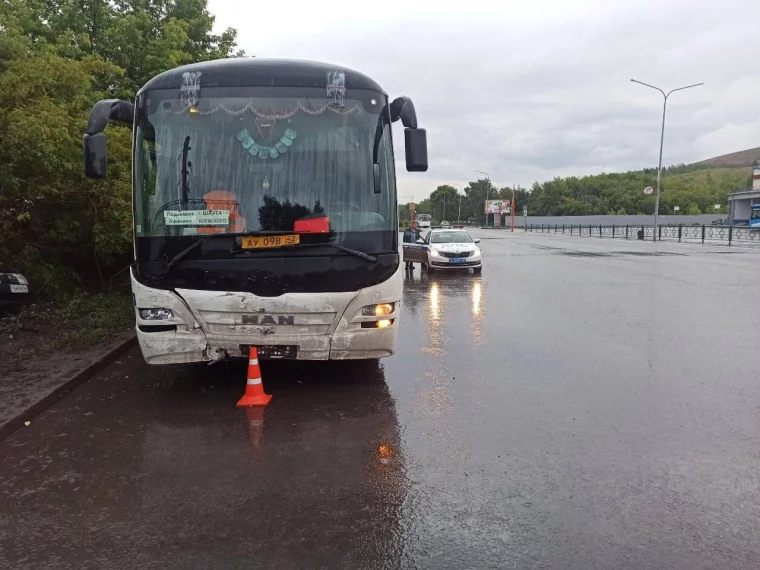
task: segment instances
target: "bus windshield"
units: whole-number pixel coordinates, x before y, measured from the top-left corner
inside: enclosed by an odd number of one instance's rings
[[[417,216],[417,221],[428,221],[428,223],[432,219],[430,214],[421,214]]]
[[[325,98],[325,90],[266,88],[218,88],[205,91],[198,107],[183,107],[175,90],[149,91],[141,95],[137,106],[134,177],[135,224],[136,236],[172,236],[234,232],[293,232],[296,219],[328,217],[330,231],[338,233],[396,230],[396,199],[392,144],[384,94],[350,89],[340,105]],[[380,192],[374,192],[373,163],[380,165]]]

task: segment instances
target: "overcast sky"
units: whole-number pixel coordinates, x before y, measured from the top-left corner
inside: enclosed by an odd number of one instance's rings
[[[400,201],[420,200],[441,183],[465,183],[480,176],[475,170],[487,171],[495,186],[526,185],[558,176],[620,171],[657,165],[662,101],[660,93],[629,82],[633,78],[668,89],[699,82],[707,85],[670,96],[663,163],[687,163],[760,145],[760,2],[756,0],[545,0],[505,1],[498,9],[478,0],[460,2],[458,11],[441,9],[442,2],[406,0],[320,2],[296,0],[280,3],[208,0],[218,28],[237,27],[240,47],[257,56],[311,59],[338,64],[364,72],[380,83],[392,97],[406,94],[414,100],[421,126],[428,130],[430,168],[426,174],[406,173],[403,164],[403,136],[400,124],[394,125]]]

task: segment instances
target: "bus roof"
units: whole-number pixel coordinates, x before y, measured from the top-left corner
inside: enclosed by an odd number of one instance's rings
[[[197,63],[178,67],[162,73],[148,81],[140,91],[159,89],[180,89],[187,74],[200,72],[200,90],[206,87],[261,86],[304,87],[326,88],[328,84],[328,75],[336,72],[344,74],[344,85],[346,89],[367,89],[386,93],[374,80],[359,72],[340,66],[317,62],[298,60],[249,58],[230,58]]]

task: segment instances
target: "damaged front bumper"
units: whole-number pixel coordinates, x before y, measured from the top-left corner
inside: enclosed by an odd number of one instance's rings
[[[249,346],[267,347],[261,357],[293,357],[303,360],[339,360],[381,358],[395,353],[402,286],[402,271],[401,266],[387,282],[353,292],[329,293],[290,293],[277,297],[259,297],[250,293],[179,289],[175,291],[149,288],[137,281],[133,270],[131,276],[135,305],[137,337],[146,363],[153,364],[211,362],[230,357],[247,357]],[[392,322],[386,328],[363,328],[362,323],[377,321],[379,317],[361,315],[363,306],[393,302],[393,312],[381,318]],[[167,309],[160,320],[141,318],[140,309]]]

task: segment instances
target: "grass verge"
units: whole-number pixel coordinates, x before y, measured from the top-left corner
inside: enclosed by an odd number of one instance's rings
[[[93,348],[114,333],[125,330],[134,324],[134,310],[131,296],[128,291],[112,291],[103,293],[71,295],[59,301],[28,305],[5,314],[0,320],[0,337],[5,341],[5,357],[12,359],[51,350],[79,351]]]

